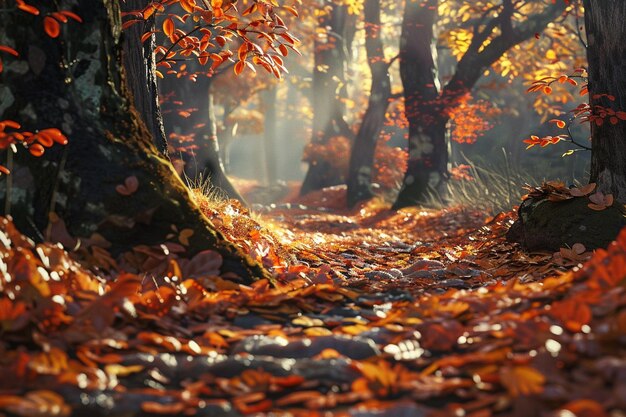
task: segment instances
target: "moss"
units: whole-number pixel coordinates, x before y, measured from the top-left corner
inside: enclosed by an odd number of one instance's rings
[[[562,247],[570,247],[576,243],[582,243],[588,249],[605,248],[615,239],[622,228],[626,227],[626,216],[623,209],[616,204],[602,211],[591,210],[588,206],[589,200],[584,197],[558,202],[553,202],[546,199],[536,200],[526,200],[519,209],[519,218],[506,235],[508,240],[520,243],[528,250],[546,250],[555,251]]]

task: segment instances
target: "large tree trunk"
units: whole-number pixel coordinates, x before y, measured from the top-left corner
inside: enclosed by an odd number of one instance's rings
[[[347,198],[348,206],[352,207],[359,202],[372,198],[372,180],[374,156],[380,133],[385,120],[385,115],[391,95],[391,85],[389,73],[389,63],[385,61],[384,47],[381,37],[380,0],[366,0],[364,6],[365,38],[367,58],[372,77],[368,106],[357,134],[352,149],[347,184]]]
[[[145,42],[140,41],[145,32],[155,31],[155,20],[153,16],[142,24],[136,24],[131,26],[124,31],[123,60],[126,76],[127,84],[133,97],[133,103],[149,131],[152,135],[156,146],[162,154],[167,155],[167,142],[164,130],[158,98],[158,87],[157,82],[154,51],[155,47],[155,37],[153,33]],[[123,11],[128,12],[142,10],[149,2],[145,0],[126,0],[120,3]]]
[[[590,105],[596,115],[599,106],[619,111],[626,111],[626,25],[626,2],[619,0],[585,0],[585,19],[588,44],[587,51],[589,66],[589,89]],[[626,121],[619,120],[615,125],[608,118],[600,125],[591,122],[592,145],[591,182],[597,182],[599,190],[606,194],[612,194],[617,202],[626,203]],[[609,100],[606,95],[614,96],[615,101]]]
[[[446,139],[446,127],[447,119],[439,99],[439,81],[438,76],[435,28],[438,18],[438,0],[430,0],[422,2],[408,0],[405,5],[400,44],[400,70],[404,91],[406,117],[409,123],[409,157],[408,164],[399,195],[393,207],[397,209],[423,202],[430,192],[439,191],[447,173],[448,155]]]
[[[62,148],[53,149],[39,159],[24,157],[35,180],[34,222],[39,230],[45,230],[52,212],[64,221],[70,234],[87,242],[97,234],[110,243],[110,250],[116,254],[141,244],[153,245],[165,243],[174,227],[178,230],[191,229],[193,233],[186,248],[187,256],[205,249],[218,250],[225,259],[221,270],[235,273],[247,281],[268,275],[265,271],[219,234],[190,198],[188,191],[167,160],[163,158],[154,145],[150,134],[131,103],[121,63],[120,12],[118,3],[101,0],[83,0],[75,10],[85,21],[81,24],[67,24],[61,39],[52,39],[44,34],[39,23],[33,25],[33,17],[24,13],[0,13],[0,38],[22,52],[21,60],[0,74],[1,86],[9,89],[12,100],[2,117],[18,120],[26,127],[33,129],[56,126],[69,137],[69,144]],[[32,2],[43,13],[52,11],[50,1]],[[19,224],[33,223],[33,219],[23,218],[23,212],[15,212]]]
[[[164,116],[165,127],[168,134],[175,131],[179,133],[187,135],[195,132],[195,143],[197,147],[186,160],[184,171],[186,176],[192,180],[202,178],[209,181],[212,186],[229,198],[236,199],[245,204],[243,197],[236,190],[226,175],[219,150],[219,145],[217,131],[217,122],[212,89],[214,78],[200,76],[195,83],[189,80],[176,78],[166,79],[163,84],[164,88],[175,93],[175,99],[183,102],[184,106],[195,109],[188,118],[182,118],[175,112],[171,112]]]
[[[355,25],[350,25],[347,5],[330,4],[330,12],[320,17],[320,28],[326,28],[327,38],[323,41],[316,37],[314,48],[315,58],[313,76],[313,128],[311,144],[324,144],[333,136],[344,136],[352,139],[353,134],[345,120],[345,106],[339,97],[345,97],[346,83],[346,67],[348,59],[348,51],[351,45]],[[309,161],[309,167],[300,191],[301,195],[326,187],[339,184],[345,182],[345,173],[339,172],[326,160]]]

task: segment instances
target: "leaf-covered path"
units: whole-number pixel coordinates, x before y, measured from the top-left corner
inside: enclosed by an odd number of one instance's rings
[[[415,209],[392,212],[371,204],[349,213],[294,206],[276,207],[251,220],[238,205],[204,206],[219,228],[275,272],[276,285],[261,280],[249,288],[218,276],[221,260],[215,252],[205,251],[189,261],[176,258],[184,238],[160,248],[139,247],[119,260],[109,258],[105,250],[92,248],[70,256],[50,244],[32,245],[5,221],[0,234],[2,258],[0,265],[0,413],[34,416],[96,415],[299,416],[537,416],[582,417],[623,416],[626,404],[626,233],[606,251],[597,251],[582,269],[576,265],[590,255],[564,249],[560,254],[526,254],[502,238],[513,214],[488,219],[470,210],[423,211]],[[111,272],[88,270],[72,259],[79,256],[95,265],[107,262]]]

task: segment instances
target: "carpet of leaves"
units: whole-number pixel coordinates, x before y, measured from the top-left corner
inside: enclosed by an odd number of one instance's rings
[[[39,416],[99,415],[122,416],[179,415],[202,416],[368,416],[481,417],[498,416],[593,417],[626,416],[626,230],[608,249],[585,255],[581,250],[527,254],[502,238],[513,217],[512,212],[485,219],[484,214],[461,208],[438,211],[411,209],[393,212],[374,202],[349,212],[320,207],[324,201],[341,201],[341,190],[328,190],[296,205],[282,205],[253,216],[235,202],[204,208],[220,230],[275,273],[275,286],[264,280],[247,287],[220,275],[221,256],[209,249],[186,261],[177,257],[176,245],[137,249],[122,260],[109,260],[106,272],[51,244],[34,244],[20,234],[6,218],[0,222],[0,415]]]

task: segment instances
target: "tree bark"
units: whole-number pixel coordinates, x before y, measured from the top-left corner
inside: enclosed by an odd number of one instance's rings
[[[171,164],[158,152],[148,131],[131,103],[121,62],[121,23],[119,3],[106,0],[82,0],[74,11],[84,19],[83,24],[68,24],[59,39],[51,39],[42,32],[40,24],[32,25],[33,17],[24,13],[0,13],[0,37],[22,52],[21,60],[0,74],[0,82],[15,97],[3,116],[17,120],[30,129],[56,126],[68,136],[69,145],[52,149],[39,159],[26,155],[25,160],[34,178],[35,198],[34,224],[44,231],[52,213],[63,220],[70,234],[87,243],[97,235],[108,241],[112,254],[118,254],[140,244],[155,245],[165,243],[173,229],[194,231],[185,252],[190,256],[205,249],[217,250],[223,257],[222,271],[236,274],[247,282],[259,277],[268,277],[267,272],[219,234],[191,199],[188,190],[176,174]],[[55,11],[48,1],[30,2],[44,13]],[[33,221],[22,218],[21,223]]]
[[[227,197],[239,200],[245,205],[245,201],[232,184],[226,175],[219,150],[219,144],[217,132],[217,123],[212,88],[215,79],[199,75],[196,82],[177,78],[165,79],[163,85],[165,89],[174,92],[176,100],[182,101],[186,107],[196,108],[188,118],[181,118],[173,111],[164,116],[165,125],[167,133],[177,131],[183,134],[195,133],[195,142],[197,147],[186,161],[184,171],[186,176],[194,180],[201,178],[207,180],[216,188]],[[196,127],[204,124],[202,128]]]
[[[131,26],[124,31],[123,60],[126,76],[127,84],[133,97],[133,103],[154,139],[155,145],[163,155],[167,155],[167,142],[164,130],[158,98],[158,89],[156,73],[154,50],[156,45],[154,33],[145,42],[141,41],[142,34],[155,30],[154,16],[142,24],[136,24]],[[148,4],[148,0],[126,0],[121,3],[122,11],[127,12],[141,10]]]
[[[368,62],[372,77],[368,106],[356,136],[351,152],[350,164],[347,182],[347,196],[348,206],[352,207],[358,203],[373,197],[372,186],[373,165],[375,152],[381,130],[385,120],[385,116],[391,95],[391,85],[389,73],[389,63],[385,61],[384,47],[381,37],[381,31],[380,4],[379,0],[366,0],[364,6],[365,38],[365,44]]]
[[[353,134],[345,120],[345,107],[339,97],[346,97],[346,67],[348,59],[348,51],[351,45],[350,41],[353,37],[354,25],[348,24],[349,18],[348,10],[346,5],[339,5],[331,3],[329,12],[320,18],[319,27],[327,29],[327,38],[324,42],[317,37],[314,45],[315,57],[313,77],[313,129],[311,143],[316,144],[322,144],[334,136],[344,136],[352,139]],[[309,161],[309,167],[300,191],[301,195],[326,187],[344,183],[346,174],[336,171],[328,161]]]
[[[590,105],[594,113],[598,115],[598,106],[626,112],[626,32],[624,22],[626,18],[626,2],[617,0],[585,0],[585,21],[588,45],[587,50],[589,70],[589,89]],[[592,151],[590,181],[598,183],[598,190],[606,194],[612,194],[617,202],[626,203],[626,121],[619,120],[614,125],[608,118],[600,125],[591,122]],[[615,100],[610,100],[607,95],[612,96]]]
[[[407,168],[399,194],[393,208],[397,209],[422,203],[430,191],[439,191],[447,173],[448,155],[446,139],[446,126],[447,120],[439,98],[440,83],[438,77],[435,28],[438,18],[438,0],[430,0],[423,2],[407,0],[405,5],[400,44],[400,72],[404,90],[405,114],[409,123],[408,140],[409,157]]]

